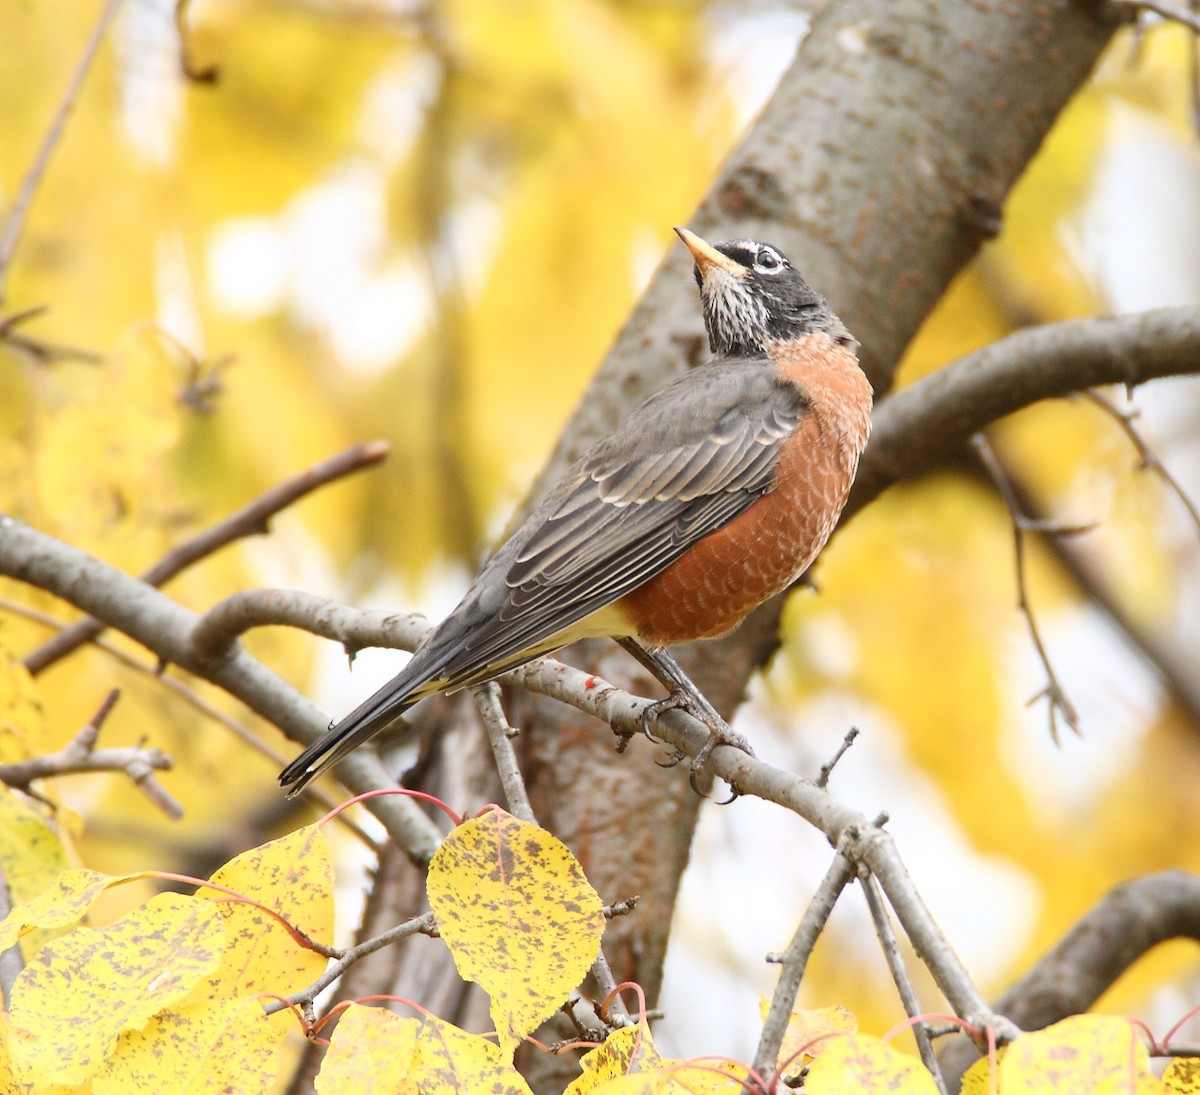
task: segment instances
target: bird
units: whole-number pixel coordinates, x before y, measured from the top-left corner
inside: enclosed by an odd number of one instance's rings
[[[330,728],[280,773],[280,784],[293,795],[428,695],[479,684],[584,637],[614,637],[671,690],[652,713],[682,705],[707,724],[711,736],[703,756],[722,741],[750,751],[746,741],[729,730],[673,661],[667,646],[726,634],[763,601],[787,588],[807,570],[830,537],[844,505],[871,428],[872,388],[858,361],[857,342],[827,304],[777,248],[743,237],[713,244],[681,226],[674,229],[691,255],[712,357],[659,388],[581,456],[485,564],[456,608],[432,631],[397,675]]]

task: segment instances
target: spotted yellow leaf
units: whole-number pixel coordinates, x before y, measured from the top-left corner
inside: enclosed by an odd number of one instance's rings
[[[742,1081],[748,1074],[746,1067],[723,1062],[712,1062],[701,1059],[684,1061],[663,1058],[655,1046],[648,1025],[643,1021],[634,1026],[619,1029],[581,1059],[582,1074],[565,1090],[564,1095],[637,1095],[642,1092],[666,1095],[733,1095],[747,1090]]]
[[[293,1022],[287,1014],[267,1017],[260,1001],[250,996],[232,1000],[208,1000],[160,1011],[141,1029],[124,1031],[93,1083],[94,1095],[157,1095],[168,1092],[185,1092],[189,1095],[223,1095],[234,1091],[241,1095],[266,1095],[277,1087],[278,1049]]]
[[[13,791],[1,790],[0,795],[0,864],[13,904],[27,902],[45,892],[69,866],[66,851],[57,833],[35,809]],[[53,936],[49,933],[33,929],[21,942],[22,952],[27,959]]]
[[[978,1060],[963,1076],[962,1095],[1006,1095],[1038,1095],[1069,1091],[1076,1095],[1159,1095],[1171,1089],[1150,1074],[1147,1050],[1129,1021],[1119,1017],[1083,1015],[1069,1018],[1037,1032],[1026,1033],[998,1051],[995,1083],[990,1082],[988,1059]]]
[[[219,965],[225,937],[221,920],[212,904],[176,894],[160,894],[121,920],[103,929],[80,928],[47,944],[18,975],[11,994],[12,1052],[18,1074],[24,1083],[82,1084],[99,1070],[124,1031],[141,1029],[157,1013],[186,997],[196,983]]]
[[[777,1057],[777,1063],[783,1070],[782,1075],[786,1078],[797,1077],[801,1070],[829,1044],[835,1035],[857,1033],[858,1026],[856,1017],[842,1006],[817,1009],[806,1009],[791,1013]],[[764,996],[760,1001],[760,1013],[764,1021],[770,1004]]]
[[[860,1034],[849,1034],[836,1037],[811,1064],[805,1085],[806,1095],[868,1095],[885,1092],[889,1095],[939,1095],[936,1083],[919,1061],[898,1051],[880,1039]]]
[[[601,901],[568,848],[549,833],[497,808],[454,829],[430,863],[427,886],[430,904],[461,976],[484,987],[491,997],[491,1012],[502,1050],[510,1056],[517,1043],[551,1015],[583,978],[597,954],[604,924]]]
[[[0,924],[0,950],[6,949],[33,930],[51,931],[77,922],[86,916],[93,902],[105,889],[135,876],[117,877],[86,869],[72,869],[63,872],[39,895],[15,907]]]
[[[308,826],[235,857],[212,876],[211,881],[272,909],[310,938],[319,942],[331,940],[334,925],[333,868],[326,841],[317,827]],[[234,900],[219,890],[201,888],[199,896],[214,901],[225,926],[226,947],[220,966],[212,980],[214,994],[224,998],[267,992],[286,995],[314,981],[324,970],[328,959],[297,942],[278,919],[252,905]]]
[[[423,1026],[420,1020],[399,1016],[385,1009],[351,1003],[338,1019],[337,1026],[315,1082],[317,1095],[367,1095],[379,1091],[406,1093],[417,1091],[416,1082],[411,1075],[415,1061],[417,1039]]]
[[[601,1044],[584,1055],[579,1062],[583,1073],[565,1090],[564,1095],[583,1095],[594,1090],[605,1081],[624,1076],[658,1071],[664,1059],[655,1045],[648,1025],[643,1021],[636,1025],[616,1030]]]
[[[998,1062],[999,1091],[1019,1092],[1023,1095],[1038,1095],[1069,1091],[1076,1095],[1108,1093],[1127,1095],[1152,1095],[1166,1090],[1160,1081],[1150,1073],[1148,1052],[1139,1034],[1127,1019],[1111,1016],[1082,1015],[1070,1017],[1044,1029],[1022,1035],[1011,1043]]]
[[[1176,1058],[1169,1063],[1162,1076],[1162,1082],[1165,1088],[1174,1095],[1200,1095],[1200,1058]]]

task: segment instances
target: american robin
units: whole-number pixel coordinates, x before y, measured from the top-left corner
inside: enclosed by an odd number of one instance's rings
[[[398,675],[326,732],[281,773],[280,782],[294,793],[427,695],[483,682],[579,638],[613,636],[651,668],[673,693],[656,707],[688,706],[709,725],[714,740],[745,746],[704,702],[694,703],[663,647],[728,632],[762,601],[787,587],[808,568],[827,541],[842,510],[869,432],[872,390],[856,359],[857,341],[778,249],[742,238],[712,245],[684,228],[675,229],[692,255],[713,358],[654,393],[581,458],[485,565],[457,607],[426,639]]]

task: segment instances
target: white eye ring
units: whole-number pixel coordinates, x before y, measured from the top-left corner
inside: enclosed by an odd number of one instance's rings
[[[772,273],[778,272],[786,265],[786,261],[773,249],[764,246],[759,250],[755,260],[755,266],[764,271]]]

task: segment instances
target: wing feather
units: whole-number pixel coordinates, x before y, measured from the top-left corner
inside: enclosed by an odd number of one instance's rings
[[[507,593],[484,614],[471,610],[471,593],[446,623],[447,632],[435,655],[439,677],[453,685],[522,661],[520,656],[627,594],[663,570],[702,537],[724,526],[770,489],[780,444],[795,430],[805,412],[805,400],[795,388],[778,383],[768,362],[711,367],[704,383],[695,374],[653,397],[571,471],[564,486],[530,518],[528,535],[516,538],[484,571],[491,583],[502,577]],[[663,429],[660,406],[670,406],[674,427]]]

